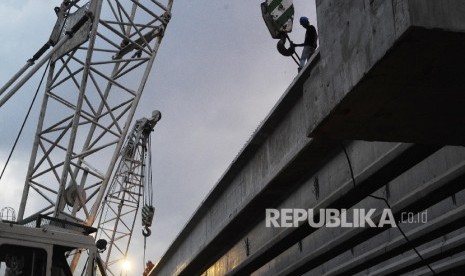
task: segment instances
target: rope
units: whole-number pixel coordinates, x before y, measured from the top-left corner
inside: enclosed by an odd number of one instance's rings
[[[147,176],[145,179],[143,195],[143,199],[144,205],[152,206],[153,202],[153,192],[152,181],[153,177],[152,166],[151,145],[151,135],[149,135],[148,138],[146,151],[147,163],[145,167],[146,172],[145,175]]]
[[[143,260],[143,270],[145,270],[146,264],[146,243],[147,237],[144,236],[144,245]]]
[[[147,159],[147,163],[145,168],[146,172],[146,177],[144,185],[143,197],[144,207],[147,205],[152,206],[153,199],[152,190],[152,168],[151,145],[151,135],[148,135],[147,147],[145,148],[146,152],[145,152]],[[144,272],[146,268],[146,247],[147,237],[150,236],[150,231],[146,226],[142,231],[142,232],[144,239],[143,262],[142,266],[143,270]]]
[[[152,184],[153,178],[152,165],[152,161],[151,148],[152,150],[151,143],[151,136],[150,134],[148,142],[149,158],[148,163],[149,163],[147,167],[149,172],[148,175],[149,175],[148,184],[148,185],[149,205],[152,206],[153,202],[153,188]]]
[[[408,238],[407,236],[400,226],[397,221],[394,221],[401,234],[412,249],[420,259],[423,264],[431,271],[433,275],[437,275],[436,273],[430,265],[423,257],[420,253]],[[351,162],[348,154],[346,148],[342,142],[341,141],[341,145],[345,154],[349,167],[352,180],[354,186],[355,188],[356,184],[353,170]],[[368,197],[383,201],[389,209],[392,209],[387,199],[382,197],[375,196],[370,194]]]
[[[0,175],[0,182],[2,178],[11,158],[24,128],[26,122],[29,116],[35,101],[44,79],[49,66],[51,62],[51,60],[49,60],[40,81],[34,96],[28,110],[19,132],[16,138],[13,146],[9,154],[9,155]],[[33,61],[38,59],[50,46],[50,41],[49,41],[34,55],[32,59]],[[60,32],[60,34],[63,30],[67,21],[70,11],[69,9],[68,9],[62,26]],[[81,0],[77,0],[72,4],[74,4],[80,1]]]
[[[86,270],[87,266],[89,262],[89,258],[87,258],[87,259],[81,273],[81,276],[83,276]]]
[[[24,119],[19,132],[16,138],[12,148],[9,154],[6,162],[4,166],[0,175],[0,180],[1,180],[8,165],[10,161],[18,142],[24,129],[26,123],[28,119],[33,106],[37,97],[38,93],[39,92],[44,79],[47,71],[50,64],[50,59],[44,71],[39,84],[34,95],[34,96],[28,109],[28,111]]]

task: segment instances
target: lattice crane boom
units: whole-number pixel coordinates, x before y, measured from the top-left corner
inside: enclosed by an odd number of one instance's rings
[[[50,39],[60,49],[54,49],[50,59],[50,64],[45,93],[41,109],[18,216],[18,220],[38,214],[51,215],[91,226],[95,220],[118,157],[146,83],[168,23],[171,17],[172,0],[107,0],[73,1],[65,0],[61,6],[55,9],[58,19]],[[81,22],[79,29],[69,36],[77,22]],[[84,22],[84,17],[90,18]]]
[[[57,22],[48,41],[0,90],[0,108],[44,65],[48,63],[48,75],[26,177],[17,220],[23,222],[37,217],[52,217],[60,220],[92,227],[104,200],[107,207],[114,203],[110,199],[119,198],[118,225],[114,226],[109,241],[110,247],[105,265],[109,269],[118,242],[128,238],[120,251],[126,255],[135,221],[125,222],[125,207],[131,205],[137,214],[138,198],[143,194],[142,187],[144,162],[150,142],[147,131],[152,130],[159,118],[159,111],[150,119],[139,120],[135,125],[144,127],[132,131],[125,148],[123,145],[171,16],[173,0],[64,0],[60,7],[56,7]],[[110,190],[106,193],[119,156],[123,157]],[[78,266],[81,250],[76,249],[71,266],[71,272]],[[123,224],[131,229],[129,235],[118,236],[117,232]],[[123,183],[119,176],[131,172],[123,189],[117,190]],[[40,61],[40,56],[53,47]]]
[[[99,237],[109,241],[107,249],[103,254],[104,267],[109,275],[118,275],[120,271],[122,262],[127,256],[141,199],[141,197],[152,198],[151,177],[151,164],[150,135],[161,116],[161,112],[155,111],[150,119],[144,118],[137,120],[132,130],[128,135],[126,143],[121,152],[119,164],[112,179],[108,192],[103,202],[100,219],[98,226],[99,232]],[[144,200],[144,203],[153,208],[151,200]]]

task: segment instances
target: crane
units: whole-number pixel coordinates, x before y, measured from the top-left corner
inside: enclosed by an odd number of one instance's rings
[[[48,71],[45,90],[25,181],[17,220],[19,225],[26,225],[34,221],[36,227],[77,227],[87,235],[96,231],[93,227],[97,218],[125,139],[171,16],[173,0],[65,0],[55,10],[57,21],[48,40],[37,52],[0,90],[0,108],[16,95],[22,86],[46,63]],[[68,240],[69,248],[64,245],[48,245],[46,250],[76,249],[71,269],[78,267],[81,246],[88,250],[100,268],[104,263],[95,258],[97,250],[91,249],[88,241],[77,244],[73,241],[76,237],[63,234],[63,240]],[[2,256],[0,243],[0,261]]]
[[[105,253],[104,262],[104,267],[109,275],[118,275],[117,271],[121,269],[121,262],[126,259],[129,248],[140,203],[140,198],[144,196],[144,201],[142,223],[144,227],[143,235],[147,237],[151,232],[149,228],[151,225],[154,213],[154,209],[152,199],[151,176],[151,153],[150,149],[151,145],[150,135],[156,124],[161,118],[161,113],[158,111],[154,111],[150,119],[144,118],[137,120],[132,130],[128,136],[126,143],[120,154],[120,160],[108,191],[105,197],[98,226],[100,233],[100,237],[109,240],[109,244]]]

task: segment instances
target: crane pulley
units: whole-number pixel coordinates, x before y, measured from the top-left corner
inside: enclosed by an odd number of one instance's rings
[[[154,206],[150,205],[144,205],[142,209],[142,226],[144,226],[144,228],[142,231],[142,233],[144,237],[148,237],[151,235],[151,231],[149,227],[151,227],[154,215],[155,210]]]
[[[294,15],[294,6],[292,0],[265,0],[261,5],[262,16],[267,27],[273,39],[278,39],[277,46],[278,52],[284,56],[291,56],[296,63],[299,64],[297,61],[299,57],[295,51],[295,47],[293,43],[289,38],[288,33],[292,32],[293,23]],[[285,45],[288,40],[289,46],[287,49]]]

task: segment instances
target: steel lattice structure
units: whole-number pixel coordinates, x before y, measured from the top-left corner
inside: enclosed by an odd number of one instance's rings
[[[52,214],[56,217],[65,218],[89,225],[93,225],[134,114],[153,64],[171,14],[172,0],[92,0],[87,2],[79,1],[64,1],[60,9],[56,9],[58,20],[50,39],[59,45],[77,22],[85,22],[74,35],[69,37],[51,57],[45,95],[43,101],[17,220],[36,214]]]
[[[105,269],[109,275],[118,275],[121,270],[121,262],[125,260],[127,256],[137,216],[141,196],[143,196],[151,198],[150,167],[151,154],[150,147],[150,135],[155,125],[161,119],[161,112],[155,111],[151,119],[144,118],[137,121],[129,135],[121,153],[121,157],[107,194],[103,202],[101,216],[98,225],[99,237],[109,241],[107,248],[102,257]]]

